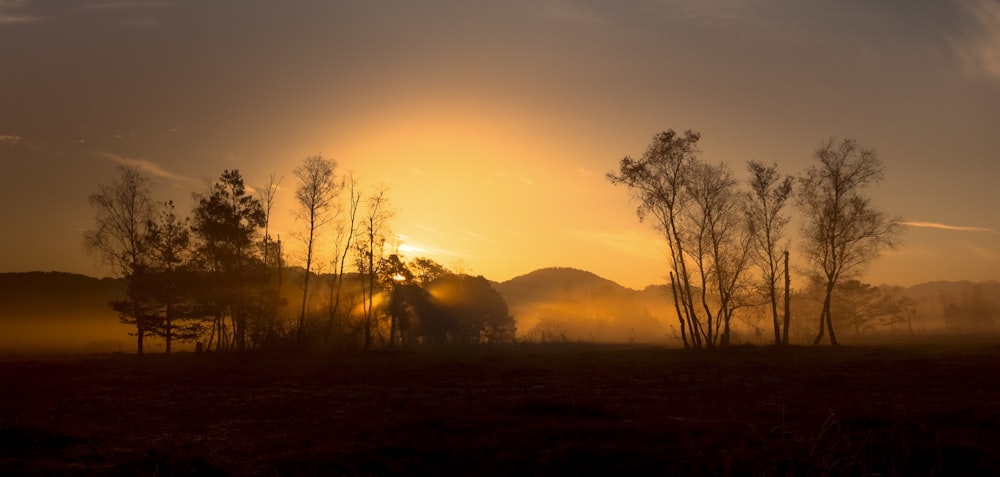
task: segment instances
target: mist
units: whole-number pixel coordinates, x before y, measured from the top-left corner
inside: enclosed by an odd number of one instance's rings
[[[131,351],[134,346],[133,340],[128,336],[131,328],[118,322],[116,314],[110,313],[96,316],[75,316],[71,318],[56,316],[41,317],[37,316],[25,319],[5,317],[0,320],[0,354],[83,354],[124,352]]]

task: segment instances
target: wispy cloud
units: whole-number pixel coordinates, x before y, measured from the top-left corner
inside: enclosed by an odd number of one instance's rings
[[[473,231],[466,231],[466,234],[471,237],[482,241],[488,241],[489,239],[485,236],[480,234]]]
[[[137,168],[142,171],[157,177],[178,181],[192,182],[193,179],[170,171],[149,160],[133,158],[106,152],[96,152],[98,156],[116,163]]]
[[[0,143],[9,144],[13,145],[17,144],[21,141],[21,137],[17,135],[7,134],[3,134],[5,135],[0,135]]]
[[[906,221],[904,222],[898,222],[902,225],[921,228],[929,228],[945,230],[976,232],[994,232],[993,230],[984,227],[966,226],[961,226],[951,225],[933,222],[915,221]]]
[[[95,2],[89,3],[85,6],[87,9],[100,10],[138,9],[169,7],[175,5],[175,2],[165,1],[109,1],[107,2]]]
[[[416,223],[412,223],[411,226],[419,230],[439,235],[443,234],[441,231],[435,228],[421,224]]]
[[[972,19],[972,25],[950,39],[952,49],[968,71],[975,74],[983,74],[1000,81],[1000,3],[993,0],[966,0],[961,4]]]
[[[972,253],[976,257],[981,260],[990,261],[997,261],[999,257],[995,251],[986,248],[979,245],[973,244],[964,244]]]
[[[436,258],[446,257],[453,258],[466,256],[464,254],[454,251],[432,246],[427,244],[415,241],[405,234],[396,234],[397,248],[399,253],[408,258],[427,256],[431,258],[438,257]]]
[[[11,24],[19,24],[40,22],[43,18],[33,15],[21,13],[20,11],[28,2],[25,0],[0,0],[0,25]]]

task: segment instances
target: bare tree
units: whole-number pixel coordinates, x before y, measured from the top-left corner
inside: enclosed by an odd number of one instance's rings
[[[612,184],[625,184],[639,203],[637,211],[640,221],[653,216],[655,228],[667,239],[670,256],[671,287],[681,327],[681,336],[685,346],[697,348],[729,343],[729,321],[738,305],[737,292],[742,286],[749,255],[749,241],[739,212],[741,197],[736,191],[736,184],[726,167],[704,163],[698,159],[696,146],[701,136],[692,130],[681,134],[669,130],[655,136],[639,161],[627,156],[620,161],[620,174],[607,174]],[[703,309],[701,315],[695,307]]]
[[[262,311],[257,318],[253,332],[254,343],[260,345],[273,333],[278,325],[278,310],[282,303],[281,293],[282,279],[282,267],[280,233],[276,242],[270,236],[271,214],[277,193],[284,176],[279,177],[272,173],[269,177],[266,185],[257,191],[256,198],[263,208],[264,214],[262,250],[263,272],[261,276],[262,286],[266,293],[262,297]]]
[[[677,281],[674,296],[677,307],[684,313],[682,331],[687,328],[687,338],[684,342],[685,347],[701,347],[701,333],[696,330],[702,328],[695,310],[690,276],[684,258],[686,251],[684,238],[681,232],[680,220],[687,201],[684,189],[689,171],[696,159],[697,151],[696,146],[701,134],[688,130],[682,136],[671,129],[656,135],[641,158],[637,160],[627,156],[620,161],[619,174],[608,173],[607,178],[614,184],[627,186],[635,199],[639,202],[636,212],[641,222],[652,216],[655,221],[654,227],[667,239],[672,272]]]
[[[340,190],[335,178],[336,161],[316,155],[305,158],[300,166],[295,169],[294,174],[299,180],[299,185],[296,190],[296,197],[299,207],[299,218],[305,220],[307,229],[305,240],[306,244],[306,258],[302,300],[298,323],[297,334],[298,338],[302,340],[308,296],[308,289],[314,251],[315,241],[319,230],[337,216],[339,210],[336,206],[335,199]]]
[[[688,259],[695,264],[699,277],[701,301],[707,327],[704,331],[705,342],[710,346],[730,344],[730,323],[736,309],[744,305],[745,273],[749,265],[751,238],[742,219],[743,196],[736,191],[737,182],[723,163],[715,165],[698,162],[693,165],[686,187],[687,192],[691,199],[687,214],[688,227],[686,232],[695,246],[688,250]]]
[[[356,244],[356,252],[357,268],[363,279],[362,290],[363,294],[364,326],[364,350],[370,349],[373,339],[373,333],[375,329],[374,296],[376,289],[378,271],[376,265],[383,257],[385,244],[388,233],[388,223],[392,215],[385,189],[381,189],[368,197],[366,213],[363,219],[363,236]]]
[[[143,302],[146,298],[146,270],[150,263],[149,224],[153,222],[154,213],[148,179],[140,174],[138,168],[122,166],[118,169],[120,176],[111,185],[100,185],[97,192],[88,197],[90,204],[95,210],[95,229],[85,232],[85,245],[89,253],[99,255],[103,262],[110,266],[114,274],[125,279],[127,284],[127,300],[115,306],[124,323],[136,325],[137,354],[143,354],[144,339],[149,325],[147,315],[143,308]]]
[[[816,161],[800,179],[797,198],[804,220],[802,228],[803,254],[817,274],[818,280],[825,286],[823,306],[819,319],[819,331],[813,345],[822,342],[825,330],[829,332],[831,345],[838,346],[831,313],[831,298],[840,279],[858,274],[861,267],[878,257],[884,249],[893,247],[901,232],[898,221],[873,207],[871,199],[863,194],[866,188],[879,182],[884,177],[884,166],[873,149],[861,147],[854,139],[837,140],[830,138],[822,143],[814,155]]]
[[[264,220],[263,249],[262,256],[265,269],[270,265],[268,256],[272,255],[270,243],[270,223],[271,213],[279,186],[284,176],[278,178],[275,174],[271,174],[265,187],[257,192],[257,200],[262,205],[264,212]]]
[[[328,341],[340,307],[341,293],[347,256],[352,248],[357,230],[357,215],[361,200],[361,194],[357,187],[357,180],[353,173],[349,171],[341,187],[348,191],[347,221],[339,224],[335,248],[337,252],[331,264],[334,270],[333,283],[330,287],[329,318],[326,337]]]
[[[790,220],[782,211],[792,193],[793,185],[793,177],[780,175],[775,164],[768,166],[751,160],[748,164],[750,190],[746,197],[746,219],[751,236],[755,261],[761,271],[761,279],[770,304],[774,333],[774,341],[775,345],[788,344],[788,322],[786,318],[784,328],[779,318],[778,306],[779,284],[783,274],[781,259],[788,248],[787,243],[782,250],[780,245],[784,240],[784,228]]]

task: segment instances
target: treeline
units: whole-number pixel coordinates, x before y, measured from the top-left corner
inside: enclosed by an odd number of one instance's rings
[[[283,242],[271,234],[272,210],[280,179],[272,175],[266,187],[250,195],[238,170],[225,170],[206,193],[194,193],[195,205],[189,216],[180,215],[172,201],[158,202],[151,197],[150,181],[135,167],[120,167],[118,177],[89,197],[95,213],[95,227],[84,234],[88,251],[102,258],[126,283],[125,298],[110,303],[122,322],[134,328],[137,353],[142,354],[147,337],[163,338],[167,354],[175,341],[196,342],[202,349],[243,351],[286,347],[321,346],[364,349],[425,344],[474,344],[513,341],[516,327],[503,299],[484,278],[454,273],[428,258],[416,258],[408,263],[390,249],[389,226],[391,211],[385,189],[363,198],[353,175],[337,176],[335,160],[312,155],[294,171],[298,182],[294,193],[306,251],[304,267],[298,274],[289,272]],[[335,252],[329,263],[332,274],[314,274],[317,244],[323,235],[330,235]]]
[[[753,161],[747,163],[748,181],[738,181],[727,163],[711,163],[700,158],[697,146],[701,135],[690,130],[680,134],[672,130],[656,134],[641,158],[624,157],[617,172],[606,176],[612,183],[626,186],[638,204],[637,211],[640,221],[650,220],[668,244],[670,285],[683,346],[694,348],[725,346],[732,342],[734,319],[754,313],[756,308],[767,307],[775,345],[790,343],[791,297],[789,259],[792,248],[787,226],[790,222],[789,205],[795,205],[799,212],[800,231],[795,249],[803,263],[809,289],[821,296],[814,344],[820,343],[827,334],[832,345],[838,345],[834,324],[849,318],[839,294],[848,289],[863,267],[888,247],[892,247],[901,231],[898,221],[874,207],[865,190],[883,179],[884,168],[875,151],[849,139],[824,141],[814,154],[814,163],[797,177],[781,173],[776,166]]]

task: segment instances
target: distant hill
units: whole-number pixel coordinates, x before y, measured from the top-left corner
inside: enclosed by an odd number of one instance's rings
[[[650,287],[642,291],[633,290],[584,270],[569,268],[545,268],[496,284],[495,288],[505,299],[518,324],[518,333],[522,338],[535,341],[657,342],[672,340],[668,319],[675,318],[661,287]]]
[[[497,284],[496,288],[507,300],[519,303],[543,300],[550,300],[556,295],[563,294],[569,296],[581,293],[593,293],[603,291],[623,292],[629,289],[610,280],[601,277],[591,272],[572,268],[555,267],[535,270],[527,274],[518,276],[507,281]]]
[[[33,351],[54,352],[106,352],[126,349],[130,346],[129,328],[119,323],[117,314],[109,306],[109,301],[124,298],[124,284],[122,280],[106,278],[102,279],[62,272],[27,272],[23,273],[0,273],[0,353]]]
[[[669,286],[652,285],[640,291],[625,287],[587,271],[570,268],[544,268],[494,285],[504,297],[517,320],[519,337],[531,340],[555,340],[662,342],[679,343],[676,312]],[[912,300],[914,308],[907,316],[907,328],[917,334],[944,333],[975,333],[1000,331],[1000,282],[936,281],[905,287],[881,286],[882,291],[892,296],[905,296]],[[735,334],[741,338],[767,342],[767,323],[763,316],[740,315],[733,325]],[[815,304],[797,296],[793,301],[793,334],[814,333]],[[882,329],[875,331],[883,333],[892,331]]]
[[[99,314],[112,313],[108,305],[109,301],[124,298],[124,281],[117,279],[106,278],[100,279],[83,275],[59,272],[26,272],[24,273],[0,273],[0,319],[52,318],[57,317],[88,316]]]

